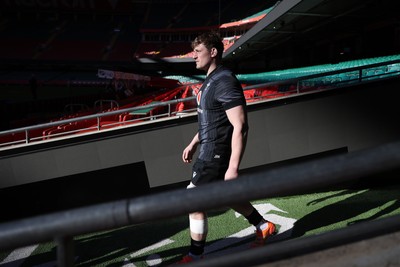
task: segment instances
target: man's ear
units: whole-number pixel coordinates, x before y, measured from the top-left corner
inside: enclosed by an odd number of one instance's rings
[[[218,50],[217,49],[213,47],[212,49],[211,47],[211,55],[212,57],[216,57],[218,53]]]

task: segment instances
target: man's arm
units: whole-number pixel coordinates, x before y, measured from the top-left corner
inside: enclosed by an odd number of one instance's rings
[[[225,180],[233,179],[237,177],[240,163],[245,150],[247,138],[248,128],[247,120],[247,116],[243,106],[240,105],[227,110],[226,113],[228,118],[230,122],[233,126],[233,130],[231,148],[232,150],[228,169],[225,175]]]
[[[196,134],[193,138],[189,145],[183,150],[182,157],[183,162],[188,163],[190,163],[192,160],[193,155],[195,152],[200,141],[199,138],[198,133],[196,133]]]

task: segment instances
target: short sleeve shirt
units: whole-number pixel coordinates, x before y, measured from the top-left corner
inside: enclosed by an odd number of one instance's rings
[[[197,107],[198,115],[200,147],[199,158],[206,161],[210,161],[217,158],[229,160],[231,152],[231,140],[233,128],[229,121],[225,111],[231,108],[241,105],[245,107],[246,103],[241,85],[232,71],[220,65],[211,73],[207,77],[201,87],[197,96]]]

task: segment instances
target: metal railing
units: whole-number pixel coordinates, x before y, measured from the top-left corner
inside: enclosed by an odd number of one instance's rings
[[[74,259],[73,240],[74,236],[105,230],[113,229],[129,225],[148,222],[159,219],[166,219],[196,211],[224,207],[244,201],[250,201],[259,199],[295,195],[352,181],[365,177],[393,170],[400,170],[400,142],[395,142],[376,147],[349,153],[297,164],[283,168],[279,168],[248,174],[232,181],[218,182],[189,190],[185,189],[169,191],[151,195],[101,204],[0,224],[0,249],[10,249],[53,240],[58,244],[58,266],[73,266]],[[358,234],[360,229],[356,227],[345,230],[352,232],[341,235],[344,240],[376,235],[388,230],[392,231],[400,229],[400,217],[393,218],[387,228],[387,220],[373,222],[381,227],[364,227],[362,235]],[[239,258],[234,257],[222,260],[228,261],[231,265],[218,262],[212,265],[213,260],[203,262],[198,266],[244,266],[240,261],[249,257]],[[268,246],[268,260],[275,260],[283,253],[278,242],[274,251],[274,243]],[[327,246],[323,240],[318,242],[317,250]],[[264,261],[265,257],[258,256],[252,260]],[[335,242],[340,244],[340,240],[336,237]],[[295,239],[293,242],[303,244]],[[329,240],[330,247],[334,244]]]
[[[96,114],[60,120],[42,124],[4,131],[0,133],[0,137],[10,135],[21,134],[20,140],[0,143],[0,149],[6,147],[37,142],[67,135],[76,134],[80,132],[99,131],[118,126],[125,126],[144,121],[152,120],[164,117],[179,116],[195,111],[193,109],[187,109],[182,112],[172,111],[170,107],[181,102],[186,102],[195,101],[195,96],[186,98],[154,103],[148,105],[97,113]],[[281,98],[294,97],[303,94],[315,93],[324,90],[336,89],[353,84],[368,82],[378,79],[392,78],[400,76],[400,60],[349,68],[309,75],[296,78],[259,84],[245,87],[244,90],[248,90],[270,86],[277,86],[284,89],[276,94],[278,97],[274,98],[274,95],[264,96],[255,96],[247,101],[272,101]],[[128,114],[139,110],[163,107],[168,106],[167,112],[123,121],[110,122],[107,124],[102,124],[102,118],[115,115]],[[63,131],[53,134],[42,134],[33,138],[31,133],[38,130],[43,130],[58,126],[77,123],[94,119],[95,123],[92,126]],[[117,107],[118,103],[110,102],[113,107]],[[285,88],[296,88],[287,90]],[[336,77],[340,74],[343,77]]]
[[[68,135],[83,131],[91,131],[89,130],[100,131],[111,126],[123,126],[136,121],[147,120],[145,119],[151,120],[162,117],[181,116],[175,112],[171,112],[171,105],[183,102],[191,101],[195,99],[194,97],[190,97],[183,99],[179,99],[162,102],[129,108],[99,113],[73,118],[60,120],[42,124],[14,129],[0,132],[0,136],[13,134],[24,133],[24,137],[17,141],[9,142],[0,144],[0,148],[10,146],[21,144],[28,144],[35,141],[47,140],[51,138]],[[142,110],[148,108],[156,108],[164,106],[168,106],[168,112],[163,114],[154,115],[137,119],[106,124],[104,125],[101,124],[101,118],[109,116],[117,115],[134,112],[138,110]],[[81,128],[70,131],[65,131],[60,133],[32,138],[29,133],[36,130],[43,130],[62,125],[66,125],[84,121],[88,121],[89,120],[94,120],[97,122],[91,127]],[[193,110],[186,110],[187,113]]]

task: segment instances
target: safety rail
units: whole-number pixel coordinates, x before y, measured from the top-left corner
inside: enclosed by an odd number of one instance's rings
[[[116,110],[100,113],[73,118],[60,120],[42,124],[14,129],[0,132],[0,137],[4,135],[9,135],[21,133],[24,133],[24,137],[17,141],[8,142],[0,144],[0,148],[3,147],[21,144],[28,144],[34,141],[47,140],[53,137],[57,137],[84,131],[88,131],[93,130],[98,131],[109,128],[111,126],[119,126],[128,125],[137,121],[152,120],[162,117],[170,117],[174,115],[182,116],[183,112],[178,113],[171,111],[171,105],[182,102],[193,101],[195,97],[188,97],[184,99],[178,99],[162,102],[129,108]],[[142,117],[138,119],[134,119],[127,121],[123,121],[104,124],[101,124],[101,118],[108,116],[118,115],[133,112],[140,110],[162,107],[164,106],[168,106],[168,112],[163,114],[151,115],[146,117]],[[93,126],[54,134],[45,136],[41,135],[37,137],[31,137],[29,133],[36,130],[40,130],[62,125],[66,125],[89,120],[93,120],[96,122]],[[186,110],[187,113],[194,110]]]
[[[163,219],[171,218],[200,210],[207,210],[224,207],[244,201],[252,201],[258,199],[296,195],[345,183],[373,175],[400,170],[400,142],[394,142],[358,151],[291,165],[284,168],[277,168],[245,174],[239,179],[222,182],[217,182],[192,189],[177,189],[155,194],[89,206],[0,224],[0,249],[7,250],[43,242],[54,241],[57,245],[58,266],[73,266],[75,257],[73,237],[94,232],[115,229],[120,227]],[[323,235],[311,236],[314,251],[352,241],[375,236],[400,229],[400,216],[350,226],[342,230],[345,234],[335,234],[333,240],[327,240]],[[249,261],[246,253],[253,253],[252,262],[263,263],[267,258],[271,261],[283,258],[285,249],[293,246],[288,245],[290,241],[285,241],[285,246],[279,243],[271,244],[267,247],[269,253],[258,253],[255,257],[253,251],[237,253],[234,257],[230,257],[218,260],[212,259],[202,261],[199,266],[250,266],[243,263],[243,259]],[[299,246],[305,242],[301,238],[291,241]],[[361,226],[372,222],[375,227],[365,227]],[[309,245],[301,248],[298,252],[310,249]],[[290,256],[295,252],[290,251]]]
[[[177,116],[179,117],[194,111],[196,109],[187,109],[176,111],[171,111],[171,106],[179,103],[195,101],[195,96],[185,98],[166,101],[155,102],[147,105],[132,107],[133,108],[120,109],[67,119],[60,120],[42,124],[4,131],[0,133],[0,138],[6,136],[18,136],[16,140],[0,142],[0,149],[41,141],[63,136],[91,131],[99,131],[118,126],[124,126],[165,117]],[[400,76],[400,60],[395,60],[382,63],[378,63],[315,74],[303,76],[295,78],[252,85],[244,87],[244,91],[270,87],[275,87],[278,89],[268,95],[254,95],[250,98],[246,99],[248,103],[263,101],[272,101],[280,98],[293,97],[305,94],[314,93],[324,90],[336,89],[342,87],[366,82],[370,82],[376,79],[383,79],[396,77]],[[168,109],[165,113],[145,115],[139,118],[134,118],[126,120],[114,121],[101,121],[106,117],[143,110],[157,109],[168,105]],[[37,131],[43,130],[53,127],[63,128],[61,126],[71,126],[72,129],[63,129],[45,134],[41,132],[37,135]],[[93,120],[91,125],[86,127],[72,127],[73,124]],[[109,102],[114,107],[119,107],[113,102]],[[36,136],[32,136],[34,132],[36,132]]]

